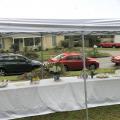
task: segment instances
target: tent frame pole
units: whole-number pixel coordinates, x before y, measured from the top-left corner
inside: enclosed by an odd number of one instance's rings
[[[41,34],[41,61],[43,65],[43,39],[44,37],[42,33]],[[44,77],[44,69],[42,64],[42,74],[41,72],[42,76],[42,80]]]
[[[82,32],[82,50],[83,54],[82,52],[83,56],[83,73],[84,87],[84,93],[85,97],[84,95],[85,99],[85,103],[86,115],[86,120],[88,120],[89,119],[88,114],[88,110],[87,97],[87,84],[86,79],[87,81],[86,67],[86,62],[85,49],[85,42],[84,35],[85,37],[84,32],[83,30]]]

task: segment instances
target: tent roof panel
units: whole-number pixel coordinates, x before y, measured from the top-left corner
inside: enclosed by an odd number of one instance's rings
[[[83,31],[120,31],[120,19],[0,19],[0,32],[65,32]]]

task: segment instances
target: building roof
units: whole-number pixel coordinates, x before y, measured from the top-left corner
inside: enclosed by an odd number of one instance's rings
[[[28,38],[33,37],[41,37],[41,34],[39,33],[29,33],[23,32],[25,33],[21,32],[16,32],[18,33],[14,32],[10,32],[6,33],[1,33],[1,37],[7,38],[6,37],[19,38],[26,38],[30,37]]]

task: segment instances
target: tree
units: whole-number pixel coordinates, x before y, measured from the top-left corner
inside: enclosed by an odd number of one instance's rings
[[[99,39],[98,36],[92,35],[88,35],[87,34],[86,39],[89,40],[89,47],[92,47],[97,44],[100,43],[101,39],[100,41],[100,37]]]

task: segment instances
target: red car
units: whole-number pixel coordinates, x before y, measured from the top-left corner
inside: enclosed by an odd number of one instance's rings
[[[114,43],[110,42],[105,42],[97,44],[98,47],[109,48],[110,48],[114,47]]]
[[[116,47],[116,48],[120,47],[120,43],[116,43],[108,42],[105,42],[97,44],[98,47],[109,48]]]
[[[116,56],[113,56],[111,59],[111,61],[117,65],[119,65],[120,63],[120,55]]]
[[[114,43],[114,47],[119,48],[120,47],[120,43]]]
[[[83,60],[81,55],[79,54],[81,53],[77,53],[73,52],[75,53],[71,52],[73,53],[63,53],[55,57],[48,60],[49,63],[55,62],[59,62],[63,64],[66,70],[78,70],[83,69]],[[93,69],[99,68],[99,62],[94,58],[86,58],[86,67],[89,68],[95,68]]]

